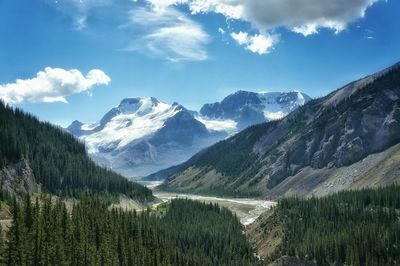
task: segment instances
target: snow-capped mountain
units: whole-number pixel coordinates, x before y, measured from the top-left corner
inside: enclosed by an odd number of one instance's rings
[[[304,104],[311,99],[309,96],[303,93],[295,91],[291,92],[262,92],[258,93],[245,91],[239,91],[226,97],[220,102],[204,105],[200,111],[201,115],[210,119],[215,119],[224,120],[229,119],[235,121],[240,129],[256,124],[268,121],[280,119],[298,107]]]
[[[198,121],[191,111],[176,103],[171,105],[161,102],[154,98],[129,98],[123,100],[118,106],[112,109],[97,123],[88,125],[75,120],[66,130],[85,142],[88,152],[95,161],[127,176],[137,178],[182,162],[203,148],[212,144],[228,136],[230,131],[236,130],[235,124],[231,122],[202,120],[203,122]]]
[[[95,161],[101,165],[108,167],[128,177],[139,178],[183,162],[204,148],[237,132],[245,126],[283,117],[292,110],[308,101],[309,97],[301,93],[256,93],[240,91],[225,98],[221,103],[205,104],[200,113],[188,110],[181,105],[175,103],[171,105],[160,101],[152,97],[146,98],[129,98],[122,100],[120,104],[106,113],[98,123],[90,124],[85,124],[75,121],[66,129],[85,143],[88,152]]]

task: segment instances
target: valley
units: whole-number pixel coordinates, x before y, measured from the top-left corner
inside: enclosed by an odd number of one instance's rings
[[[177,194],[165,192],[161,192],[155,191],[153,195],[163,202],[168,202],[174,199],[186,199],[193,200],[206,203],[216,203],[222,207],[225,207],[230,210],[237,215],[243,225],[248,225],[254,222],[261,214],[275,206],[277,203],[273,201],[268,201],[259,199],[251,198],[225,198],[206,196],[197,195],[191,194]]]
[[[0,0],[0,266],[400,266],[400,0],[27,0]]]
[[[278,203],[274,201],[265,200],[258,198],[236,198],[222,197],[208,196],[192,194],[183,194],[168,192],[159,191],[157,188],[163,181],[139,181],[138,183],[142,184],[148,188],[153,190],[153,194],[157,199],[156,203],[152,205],[152,208],[155,208],[161,204],[169,202],[174,199],[187,199],[207,203],[216,203],[221,206],[225,207],[237,215],[241,223],[246,226],[252,223],[263,213],[269,210],[273,207]],[[139,210],[144,208],[133,203],[133,201],[129,201],[130,203],[124,205],[125,208],[130,209],[137,209]]]
[[[242,109],[232,117],[226,108],[234,106],[231,100],[246,96],[245,106],[249,104],[265,116],[265,106],[255,104],[265,95],[240,91],[217,104],[205,105],[202,118],[181,106],[164,104],[153,98],[126,99],[103,118],[104,124],[91,126],[74,123],[75,137],[63,129],[41,121],[17,108],[0,103],[0,180],[0,262],[9,265],[46,265],[203,265],[328,265],[344,263],[354,265],[396,265],[400,259],[399,187],[400,129],[400,64],[349,84],[322,98],[306,101],[278,119],[250,126],[234,134],[225,132],[223,139],[195,154],[182,164],[173,165],[139,180],[126,175],[117,174],[94,157],[93,150],[102,151],[102,156],[110,156],[125,165],[120,150],[129,159],[133,151],[143,151],[133,139],[150,130],[146,145],[163,144],[166,139],[196,146],[200,132],[205,139],[216,133],[208,128],[227,124],[220,119],[236,119],[237,124],[244,123]],[[278,95],[274,94],[273,100],[263,99],[262,103],[276,104]],[[145,148],[144,154],[154,156],[159,150],[148,153]],[[217,119],[210,112],[221,115]]]

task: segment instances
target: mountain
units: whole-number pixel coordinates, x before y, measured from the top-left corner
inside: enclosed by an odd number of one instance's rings
[[[250,127],[240,133],[209,148],[200,155],[192,157],[183,169],[173,175],[162,185],[161,189],[174,191],[241,196],[261,196],[274,198],[295,195],[301,196],[322,195],[344,189],[383,185],[399,181],[400,137],[400,63],[380,72],[351,83],[325,97],[313,100],[291,113],[283,119]]]
[[[110,110],[98,123],[87,125],[76,120],[66,129],[86,144],[88,152],[97,163],[108,167],[126,176],[137,178],[148,176],[144,179],[162,179],[172,171],[162,170],[182,163],[201,150],[239,131],[242,127],[256,123],[265,122],[267,118],[264,114],[271,114],[283,116],[309,99],[306,95],[297,92],[287,93],[254,93],[241,91],[229,96],[220,103],[219,111],[212,110],[206,104],[201,110],[201,114],[191,111],[176,103],[171,105],[160,101],[152,97],[146,98],[129,98],[122,100],[118,106]],[[234,101],[238,102],[238,108],[228,108]]]
[[[150,201],[154,199],[150,190],[123,177],[109,170],[97,166],[86,154],[85,146],[61,128],[40,121],[34,117],[16,108],[10,107],[0,102],[0,177],[1,185],[0,190],[4,189],[16,196],[21,196],[26,193],[32,194],[41,190],[53,194],[61,196],[77,197],[82,192],[88,190],[93,194],[98,194],[108,196],[118,196],[123,194],[133,199],[143,202]]]
[[[100,164],[111,168],[127,176],[136,177],[147,175],[159,170],[184,161],[200,150],[228,136],[229,129],[222,126],[218,130],[214,130],[196,119],[193,112],[176,103],[170,105],[152,98],[130,98],[122,100],[118,106],[112,109],[96,124],[88,125],[75,121],[66,129],[85,143],[89,153],[94,160]]]
[[[236,122],[239,129],[243,129],[249,126],[282,118],[292,111],[312,99],[307,95],[303,93],[295,91],[291,92],[283,92],[259,93],[244,91],[239,91],[226,97],[220,102],[210,104],[206,104],[201,108],[200,113],[202,116],[218,120],[232,120]]]

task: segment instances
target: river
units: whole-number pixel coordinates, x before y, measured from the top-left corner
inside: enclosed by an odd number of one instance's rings
[[[153,191],[153,194],[163,202],[165,202],[175,198],[185,198],[210,203],[208,202],[217,203],[221,206],[225,207],[229,209],[237,215],[243,225],[248,225],[255,221],[262,213],[268,210],[277,204],[276,202],[253,198],[225,198],[209,196],[205,196],[193,194],[184,194],[165,192],[157,191]],[[138,181],[142,184],[151,189],[153,189],[162,183],[161,181]]]
[[[192,194],[181,194],[164,192],[154,191],[154,195],[158,198],[165,202],[175,198],[185,198],[193,200],[196,200],[208,203],[210,202],[217,203],[221,206],[226,207],[236,214],[240,220],[243,225],[248,225],[255,221],[261,214],[277,204],[276,202],[263,200],[259,199],[245,198],[224,198],[209,196],[204,196]]]

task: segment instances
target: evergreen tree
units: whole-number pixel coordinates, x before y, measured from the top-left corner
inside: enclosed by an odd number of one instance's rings
[[[6,265],[179,265],[254,265],[258,263],[242,232],[241,225],[235,216],[228,210],[212,204],[207,204],[185,200],[173,200],[162,214],[149,210],[138,213],[133,211],[110,210],[108,202],[102,198],[85,195],[72,209],[70,213],[66,212],[65,204],[60,201],[56,202],[49,197],[44,197],[40,205],[38,199],[33,207],[28,198],[20,205],[14,199],[13,206],[13,223],[8,234],[8,241],[6,245]]]
[[[276,210],[284,224],[284,242],[280,251],[272,256],[276,257],[287,255],[296,256],[300,258],[306,257],[317,262],[318,265],[328,265],[334,263],[353,265],[400,265],[400,227],[398,211],[400,207],[400,186],[390,186],[385,188],[371,189],[366,189],[358,191],[346,191],[322,198],[301,199],[293,198],[284,199],[280,201]]]
[[[0,100],[0,168],[25,160],[33,170],[36,182],[41,184],[46,191],[56,195],[78,197],[81,192],[87,189],[92,193],[102,195],[113,199],[122,193],[134,199],[144,202],[153,200],[152,192],[148,189],[136,183],[132,182],[110,170],[99,167],[87,156],[85,146],[68,133],[63,130],[48,123],[41,122],[31,115],[25,113],[19,109],[4,105]]]

